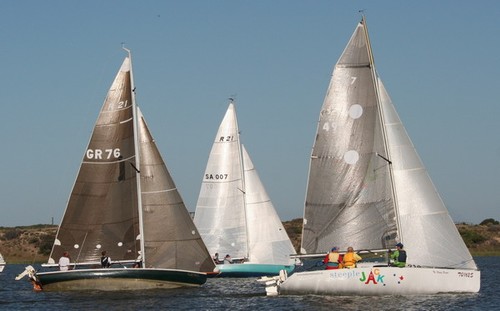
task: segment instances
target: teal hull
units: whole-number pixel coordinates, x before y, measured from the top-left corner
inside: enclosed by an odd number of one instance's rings
[[[252,277],[271,276],[278,275],[281,270],[286,270],[288,274],[292,273],[295,267],[294,265],[282,265],[260,264],[242,263],[244,264],[221,264],[217,265],[217,269],[221,272],[214,276],[219,277]]]
[[[200,286],[206,282],[207,275],[203,273],[191,271],[168,269],[134,268],[109,268],[105,269],[80,269],[65,271],[60,271],[37,273],[38,281],[44,291],[75,290],[129,290],[146,289],[187,287]]]

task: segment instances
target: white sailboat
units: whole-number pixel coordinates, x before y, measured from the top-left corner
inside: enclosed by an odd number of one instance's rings
[[[4,269],[6,265],[6,263],[1,253],[0,255],[0,271],[1,273]]]
[[[283,269],[291,272],[294,268],[294,260],[288,256],[295,253],[293,246],[281,222],[244,146],[240,144],[239,132],[234,104],[231,102],[219,127],[208,161],[201,187],[195,214],[194,221],[207,247],[212,254],[219,253],[221,261],[227,254],[231,256],[233,264],[218,264],[217,268],[220,272],[219,276],[240,277],[270,275],[276,274]]]
[[[58,267],[56,261],[66,251],[71,259],[70,270],[38,272],[30,265],[17,279],[28,274],[37,289],[50,290],[131,290],[157,288],[171,288],[187,286],[198,286],[206,282],[206,272],[212,272],[215,266],[188,212],[153,139],[142,114],[136,104],[131,59],[129,51],[107,94],[85,153],[46,267]],[[111,258],[111,268],[101,268],[100,258],[103,251]],[[133,264],[140,268],[132,268]]]
[[[298,272],[287,278],[283,273],[275,282],[268,282],[267,294],[381,295],[432,294],[444,292],[478,292],[480,288],[480,273],[417,153],[375,69],[366,23],[363,16],[335,67],[319,118],[317,133],[311,157],[308,185],[305,206],[301,252],[305,254],[326,254],[334,245],[345,251],[350,246],[367,253],[394,248],[397,243],[403,243],[407,253],[406,267],[401,268],[389,266],[387,261],[376,263],[365,262],[352,269],[327,270]]]

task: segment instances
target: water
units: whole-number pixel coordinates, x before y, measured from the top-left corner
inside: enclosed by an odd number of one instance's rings
[[[266,297],[264,286],[256,282],[255,278],[237,279],[209,279],[206,284],[198,288],[168,290],[112,292],[34,292],[28,280],[14,281],[15,276],[24,270],[24,265],[8,265],[0,275],[0,310],[154,310],[161,309],[184,310],[247,310],[251,309],[266,310],[388,310],[492,310],[500,308],[500,296],[498,292],[500,284],[500,257],[479,257],[475,259],[482,272],[481,291],[476,294],[444,294],[429,296],[338,297],[318,296],[290,296]]]

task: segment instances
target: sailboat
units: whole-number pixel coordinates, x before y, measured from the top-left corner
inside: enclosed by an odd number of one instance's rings
[[[45,267],[58,267],[56,260],[66,251],[71,259],[70,270],[39,272],[29,265],[17,279],[28,274],[37,289],[50,290],[128,290],[201,286],[206,282],[207,272],[212,272],[215,266],[169,173],[139,108],[136,104],[130,50],[127,55],[109,90],[95,125],[90,141],[86,150],[48,261]],[[108,268],[102,268],[100,259],[103,251],[113,264]]]
[[[305,256],[325,255],[334,245],[345,251],[350,245],[366,258],[354,269],[325,270],[297,272],[288,277],[284,274],[267,283],[267,294],[377,295],[434,294],[444,292],[478,292],[480,288],[480,273],[413,145],[375,68],[366,22],[363,16],[334,68],[332,76],[321,111],[311,157],[304,215],[301,252]],[[387,262],[387,252],[398,244],[402,243],[407,255],[405,267],[394,267]],[[381,262],[368,260],[369,256],[375,258],[382,255]]]
[[[6,263],[1,253],[0,255],[0,271],[1,273],[4,269],[6,265]]]
[[[232,99],[217,132],[209,157],[202,183],[195,213],[194,221],[205,243],[211,254],[221,254],[220,260],[229,255],[233,263],[217,264],[220,277],[243,277],[273,275],[284,269],[290,272],[294,269],[295,260],[289,257],[296,252],[246,150],[240,142],[240,134],[237,121],[235,106]]]

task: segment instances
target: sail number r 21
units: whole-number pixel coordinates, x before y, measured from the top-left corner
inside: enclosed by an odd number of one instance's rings
[[[89,159],[94,159],[98,160],[105,159],[109,159],[113,158],[118,159],[121,155],[120,149],[118,148],[114,148],[116,149],[88,149],[86,152],[86,157]]]

